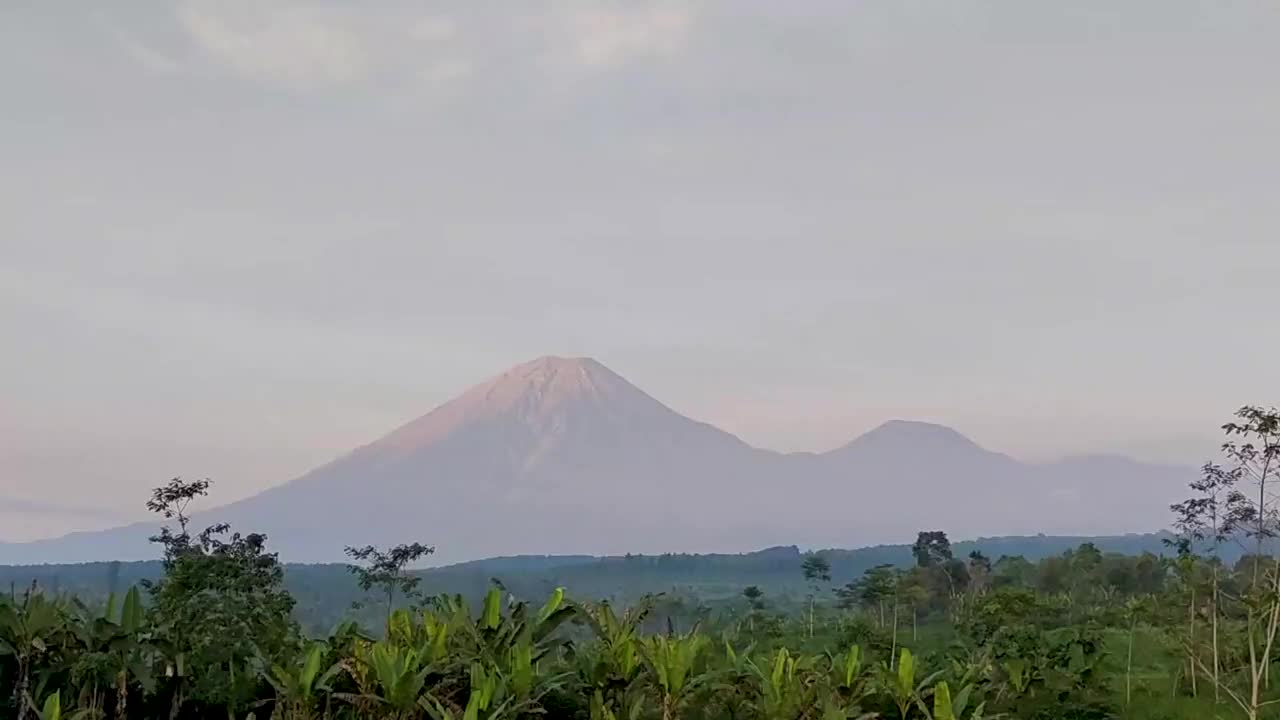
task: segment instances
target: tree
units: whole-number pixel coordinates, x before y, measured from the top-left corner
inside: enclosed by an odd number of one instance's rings
[[[755,620],[757,616],[764,608],[763,592],[757,585],[751,585],[743,589],[742,594],[747,600],[749,609],[748,614],[749,628],[753,633],[755,629]]]
[[[839,593],[843,606],[848,607],[859,604],[876,609],[879,628],[885,626],[885,601],[893,596],[897,581],[898,570],[891,564],[881,564],[866,570],[860,579],[847,585]]]
[[[1125,679],[1125,704],[1126,708],[1132,703],[1132,666],[1136,632],[1138,623],[1149,610],[1147,598],[1139,597],[1133,597],[1128,600],[1124,607],[1124,614],[1128,628]]]
[[[996,562],[992,569],[991,584],[993,588],[1016,587],[1024,588],[1032,586],[1036,573],[1036,566],[1021,555],[1002,555]]]
[[[165,485],[155,488],[150,499],[145,504],[149,511],[159,514],[166,519],[177,521],[179,530],[175,533],[169,526],[163,526],[158,534],[149,539],[153,542],[164,546],[166,567],[177,556],[189,548],[191,541],[189,529],[190,519],[187,509],[196,499],[207,495],[212,483],[208,478],[189,482],[184,481],[179,477],[175,477]]]
[[[397,593],[411,599],[416,596],[420,578],[406,573],[405,567],[434,552],[434,547],[416,543],[394,546],[385,552],[371,545],[360,548],[348,547],[344,550],[348,556],[366,565],[348,565],[351,573],[355,575],[360,588],[366,592],[377,586],[387,595],[387,615],[390,619]]]
[[[974,550],[969,554],[968,573],[970,580],[970,589],[975,593],[983,593],[989,585],[992,571],[992,565],[990,560],[982,551]]]
[[[810,583],[811,591],[809,598],[809,635],[811,639],[814,635],[814,620],[816,597],[822,583],[830,583],[831,579],[830,564],[821,553],[811,552],[806,554],[802,563],[802,569],[805,580]]]
[[[944,531],[920,531],[911,549],[918,567],[940,573],[946,581],[948,594],[953,597],[957,594],[957,585],[963,585],[968,576],[964,564],[953,557],[950,541]]]
[[[1234,420],[1221,426],[1226,438],[1221,449],[1228,464],[1207,463],[1201,478],[1190,486],[1197,494],[1188,500],[1171,506],[1180,535],[1177,542],[1180,553],[1191,554],[1197,543],[1209,539],[1214,547],[1225,538],[1253,540],[1253,554],[1247,563],[1248,583],[1239,598],[1245,618],[1246,668],[1241,668],[1249,684],[1245,688],[1233,689],[1219,675],[1216,635],[1220,599],[1215,565],[1211,607],[1215,636],[1214,668],[1206,669],[1193,652],[1190,659],[1204,672],[1215,677],[1215,688],[1227,693],[1251,720],[1255,720],[1266,703],[1261,699],[1262,689],[1267,686],[1280,622],[1280,559],[1268,556],[1268,543],[1277,536],[1277,500],[1273,483],[1280,478],[1280,411],[1247,405],[1236,412]],[[1251,483],[1248,494],[1239,486]]]
[[[900,602],[905,602],[910,606],[912,613],[912,638],[913,642],[917,640],[917,623],[919,607],[927,603],[929,595],[924,580],[922,568],[915,568],[908,572],[899,575],[896,585],[896,597]]]
[[[167,526],[152,540],[164,546],[164,575],[155,583],[146,583],[151,597],[151,624],[161,644],[167,648],[173,677],[171,716],[176,717],[187,698],[201,705],[214,705],[236,710],[251,701],[257,682],[252,666],[260,658],[274,658],[293,649],[298,633],[290,616],[295,602],[283,586],[283,570],[276,555],[266,552],[266,535],[232,533],[225,523],[211,526],[192,538],[186,508],[195,499],[208,493],[209,480],[186,483],[176,478],[167,485],[156,489],[146,506],[154,512],[178,521],[178,532]]]
[[[953,559],[951,545],[945,531],[920,531],[912,548],[912,553],[918,567],[929,567],[940,566]]]
[[[1080,592],[1082,584],[1087,588],[1097,587],[1099,580],[1096,575],[1102,564],[1103,557],[1101,552],[1092,542],[1086,542],[1078,546],[1070,555],[1071,587],[1072,596],[1076,596]]]

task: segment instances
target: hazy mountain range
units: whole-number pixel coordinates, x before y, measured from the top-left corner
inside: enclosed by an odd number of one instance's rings
[[[302,562],[338,560],[345,545],[422,541],[437,546],[437,563],[513,554],[736,552],[777,544],[849,547],[910,540],[917,529],[945,529],[955,538],[1027,534],[1098,535],[1153,531],[1168,526],[1168,505],[1182,497],[1195,468],[1146,464],[1116,456],[1086,456],[1043,465],[1028,464],[980,447],[950,427],[894,420],[827,453],[779,453],[750,446],[733,435],[675,412],[594,360],[546,357],[513,368],[374,442],[291,481],[197,517],[197,525],[227,520],[237,529],[266,532],[284,560]],[[157,552],[146,540],[155,526],[137,525],[28,543],[0,543],[0,564],[153,558]]]

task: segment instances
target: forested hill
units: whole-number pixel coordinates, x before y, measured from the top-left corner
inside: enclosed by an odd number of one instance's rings
[[[518,596],[536,597],[562,585],[576,598],[631,600],[646,593],[675,592],[709,600],[738,594],[744,586],[755,585],[776,596],[804,592],[800,548],[786,545],[745,554],[679,554],[596,557],[587,555],[498,557],[418,571],[426,592],[480,596],[496,579]],[[83,597],[99,597],[160,576],[162,569],[158,561],[48,565],[0,566],[0,584],[19,590],[35,582],[49,591],[73,593]],[[995,561],[1002,556],[1021,556],[1031,561],[1062,554],[1088,541],[1104,552],[1130,555],[1167,553],[1165,533],[1098,537],[1040,536],[986,538],[954,543],[955,556],[964,557],[976,549]],[[290,564],[286,566],[286,585],[298,602],[297,613],[304,625],[322,629],[342,618],[362,595],[343,564]],[[823,550],[831,565],[833,586],[844,585],[878,564],[906,566],[912,563],[910,544]]]

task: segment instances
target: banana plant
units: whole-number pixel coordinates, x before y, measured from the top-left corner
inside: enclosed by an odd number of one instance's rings
[[[421,618],[417,619],[409,610],[397,610],[392,613],[387,622],[387,641],[404,648],[412,649],[429,663],[443,663],[450,655],[451,630],[455,624],[449,616],[444,616],[428,610],[422,613]]]
[[[492,665],[498,665],[512,648],[525,643],[530,649],[535,663],[564,645],[564,641],[555,635],[557,629],[576,614],[575,608],[566,604],[564,588],[557,588],[541,608],[534,611],[525,602],[512,599],[504,608],[501,588],[493,587],[485,596],[480,617],[472,623],[466,604],[459,597],[447,602],[455,617],[455,627],[469,635],[483,659]]]
[[[965,720],[965,712],[968,708],[974,689],[974,685],[965,685],[953,696],[947,682],[941,680],[933,687],[933,708],[930,716],[931,720]],[[968,717],[968,720],[984,720],[985,703],[979,703]]]
[[[1036,677],[1035,669],[1032,662],[1026,658],[1016,657],[1004,661],[1001,666],[1004,672],[1006,680],[1005,684],[1007,692],[1014,697],[1019,697],[1029,692]]]
[[[866,694],[866,677],[862,651],[859,645],[853,645],[844,653],[840,655],[828,655],[828,661],[831,667],[831,683],[844,700],[855,701]]]
[[[640,651],[657,693],[663,720],[677,720],[683,708],[696,693],[710,680],[711,676],[702,670],[699,661],[708,639],[695,630],[683,635],[657,635],[641,640]]]
[[[56,692],[47,697],[38,715],[39,720],[61,720],[62,716],[60,692]]]
[[[323,668],[328,649],[324,643],[314,643],[289,665],[271,664],[268,670],[266,661],[259,661],[259,671],[275,691],[275,710],[272,716],[280,720],[311,720],[316,717],[316,708],[318,697],[331,691],[331,681],[344,667],[339,663]]]
[[[910,716],[912,708],[918,708],[927,715],[929,711],[924,699],[929,689],[942,673],[937,671],[917,683],[916,676],[917,669],[914,657],[909,649],[902,648],[896,669],[891,670],[886,666],[881,666],[881,681],[882,689],[890,698],[897,709],[900,717],[905,720]]]
[[[513,719],[536,709],[536,703],[514,691],[500,673],[495,670],[486,668],[479,663],[473,663],[470,669],[470,684],[466,703],[458,715],[458,709],[429,694],[420,699],[420,704],[434,720],[504,720]]]
[[[374,713],[387,720],[407,720],[417,716],[427,676],[433,670],[415,650],[403,648],[389,640],[357,645],[355,656],[347,666],[361,692],[353,694],[343,693],[334,696],[353,704],[361,714]]]
[[[637,698],[629,707],[628,711],[620,717],[605,701],[602,692],[597,691],[592,695],[589,707],[589,720],[640,720],[644,709],[644,703],[643,698]]]
[[[639,686],[644,667],[640,652],[640,627],[652,608],[652,598],[647,598],[618,616],[607,601],[597,604],[580,604],[573,606],[578,617],[593,632],[596,642],[586,647],[570,647],[570,659],[576,665],[578,680],[593,697],[601,696],[599,717],[630,717],[642,707],[644,699]]]
[[[80,655],[73,669],[73,675],[79,676],[83,685],[79,704],[83,712],[76,712],[77,717],[102,717],[103,700],[98,684],[100,678],[115,691],[114,715],[119,720],[127,718],[130,685],[135,682],[148,694],[154,692],[156,685],[152,668],[155,651],[150,645],[145,623],[145,616],[139,591],[136,587],[130,589],[119,604],[114,594],[108,597],[105,610],[96,614],[77,601],[78,616],[71,625],[72,632],[79,646]]]
[[[785,648],[779,648],[774,655],[772,661],[762,668],[753,661],[747,661],[757,681],[755,709],[755,714],[763,720],[784,720],[790,718],[806,717],[815,703],[814,689],[815,683],[812,658],[795,657]]]
[[[723,660],[720,664],[721,668],[715,683],[715,692],[731,717],[739,717],[747,706],[756,685],[756,679],[750,659],[754,644],[750,645],[741,652],[735,650],[728,634],[723,639],[724,651]]]
[[[13,692],[14,703],[18,710],[17,717],[21,720],[36,709],[31,696],[33,675],[36,667],[58,642],[66,627],[66,605],[60,600],[50,600],[33,588],[25,594],[21,603],[0,603],[0,655],[10,655],[14,656],[17,672]]]

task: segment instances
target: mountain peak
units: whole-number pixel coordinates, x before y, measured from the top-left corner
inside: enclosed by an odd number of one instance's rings
[[[556,381],[578,383],[588,383],[596,381],[611,382],[626,382],[598,361],[589,357],[549,356],[540,357],[513,367],[492,380],[492,383],[515,380],[524,383],[534,383]]]
[[[473,401],[483,395],[483,402],[509,408],[511,404],[521,402],[543,406],[581,398],[604,400],[629,394],[644,395],[641,391],[596,360],[586,357],[544,356],[516,366],[489,381],[465,393],[459,400],[470,397]]]
[[[406,448],[422,446],[474,423],[502,418],[529,426],[541,426],[562,417],[572,409],[598,417],[670,412],[657,401],[596,360],[588,357],[544,356],[516,366],[469,389],[459,396],[394,432],[377,444]]]
[[[920,421],[895,419],[886,422],[855,439],[844,447],[895,446],[905,447],[916,443],[927,444],[931,449],[948,448],[964,448],[981,449],[976,443],[953,428],[939,424]]]

